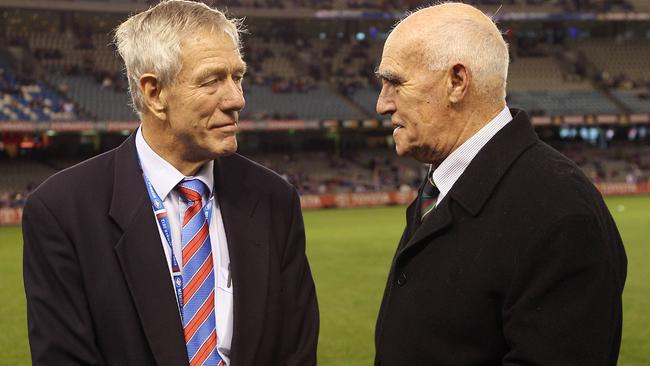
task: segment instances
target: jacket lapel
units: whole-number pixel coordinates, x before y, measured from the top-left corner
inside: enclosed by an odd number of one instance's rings
[[[238,162],[241,157],[235,156],[215,159],[215,189],[224,223],[228,244],[234,290],[234,308],[233,337],[231,347],[231,364],[241,366],[253,365],[255,353],[262,333],[266,306],[269,263],[269,249],[267,241],[270,236],[269,225],[261,223],[255,212],[259,200],[258,191],[249,185],[251,178],[247,177]]]
[[[408,207],[406,211],[406,226],[403,237],[400,242],[399,248],[402,249],[413,236],[416,229],[417,229],[418,217],[417,219],[418,212],[419,198],[421,194],[422,187],[421,186],[415,199]]]
[[[511,165],[524,151],[535,143],[538,139],[526,113],[520,110],[512,109],[513,120],[494,136],[481,150],[459,178],[447,195],[433,212],[427,215],[422,223],[415,231],[404,247],[398,251],[396,258],[398,261],[406,252],[430,243],[434,237],[453,224],[454,219],[451,208],[452,203],[458,203],[470,216],[476,216],[487,201],[503,176]],[[411,226],[415,225],[417,218],[412,214],[406,218]]]
[[[134,133],[116,150],[113,196],[109,214],[124,233],[115,248],[124,277],[128,286],[150,347],[158,365],[178,365],[187,364],[187,353],[178,308],[158,230],[137,159]]]
[[[398,261],[402,255],[402,254],[414,248],[419,244],[425,243],[426,240],[452,224],[452,215],[449,206],[449,200],[445,198],[435,210],[427,215],[422,223],[417,227],[412,235],[401,250],[397,254]],[[415,215],[417,215],[417,209],[413,219],[416,220]]]

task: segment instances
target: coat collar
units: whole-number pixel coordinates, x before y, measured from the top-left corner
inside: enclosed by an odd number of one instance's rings
[[[113,186],[113,191],[109,214],[123,231],[128,228],[136,213],[138,208],[147,202],[147,193],[140,167],[138,163],[135,142],[135,134],[131,134],[115,151],[114,175]]]
[[[477,215],[485,204],[495,188],[514,161],[528,148],[539,140],[527,115],[523,110],[510,109],[514,119],[493,137],[476,156],[470,164],[465,172],[458,180],[450,192],[451,197],[473,216]]]
[[[414,232],[410,239],[398,252],[397,257],[419,245],[425,243],[425,240],[447,228],[454,222],[451,207],[451,201],[455,201],[472,216],[478,215],[496,187],[514,161],[527,149],[538,140],[527,114],[523,111],[515,109],[510,109],[514,119],[509,123],[490,140],[475,157],[433,213],[429,214],[421,225]],[[407,220],[415,220],[415,216],[408,215]],[[411,222],[407,225],[412,227],[415,223]],[[409,206],[409,210],[416,209]]]

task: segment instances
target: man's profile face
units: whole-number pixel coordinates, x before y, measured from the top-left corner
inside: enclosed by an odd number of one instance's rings
[[[186,161],[212,160],[218,156],[231,154],[237,151],[236,131],[239,114],[245,104],[242,89],[242,78],[245,72],[245,64],[242,59],[238,48],[232,38],[225,33],[205,31],[199,31],[187,37],[182,44],[182,67],[174,83],[168,87],[166,98],[168,117],[166,123],[169,123],[173,139],[183,147],[179,149]]]
[[[421,50],[421,43],[404,41],[403,35],[396,30],[388,39],[385,45],[380,65],[377,73],[382,82],[382,89],[377,102],[377,112],[382,115],[390,114],[394,129],[393,134],[396,146],[396,151],[399,156],[412,156],[422,162],[436,162],[444,159],[455,142],[447,120],[448,110],[448,100],[446,90],[446,71],[430,71]]]

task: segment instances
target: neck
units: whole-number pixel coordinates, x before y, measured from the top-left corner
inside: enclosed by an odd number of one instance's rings
[[[152,150],[175,168],[185,176],[194,176],[198,171],[207,161],[189,161],[183,158],[179,146],[183,145],[171,139],[165,139],[164,137],[170,135],[165,133],[159,133],[158,131],[154,131],[149,127],[145,128],[144,122],[141,127],[144,140],[150,146]]]
[[[457,116],[454,123],[458,123],[463,127],[459,134],[452,150],[452,152],[459,147],[478,132],[482,128],[486,125],[500,113],[505,106],[505,100],[502,103],[487,105],[477,108],[462,110]]]

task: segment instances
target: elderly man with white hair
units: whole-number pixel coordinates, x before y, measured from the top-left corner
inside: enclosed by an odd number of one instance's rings
[[[299,198],[294,188],[278,175],[236,154],[238,116],[244,105],[241,82],[246,68],[240,54],[240,23],[201,3],[181,0],[169,0],[131,17],[117,28],[116,45],[125,62],[133,104],[140,117],[141,125],[120,147],[54,175],[31,194],[24,210],[24,277],[28,309],[29,336],[33,365],[237,365],[315,365],[319,323],[315,289],[305,253],[305,238]]]
[[[621,337],[621,297],[626,275],[626,256],[617,228],[599,192],[574,163],[539,140],[525,111],[507,108],[505,100],[508,48],[493,21],[474,7],[457,3],[446,3],[418,10],[399,23],[387,39],[378,72],[383,88],[377,102],[377,111],[392,118],[397,155],[407,155],[431,166],[429,172],[406,215],[407,224],[394,257],[378,317],[375,337],[377,366],[484,365],[616,365]]]

